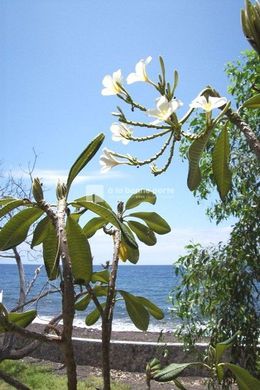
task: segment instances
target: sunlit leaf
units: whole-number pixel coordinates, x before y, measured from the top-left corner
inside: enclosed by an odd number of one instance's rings
[[[95,272],[92,274],[91,281],[94,283],[98,281],[102,283],[107,283],[109,282],[110,272],[106,269],[101,271]]]
[[[136,221],[130,220],[128,220],[127,223],[131,230],[137,235],[138,239],[146,244],[146,245],[151,246],[155,245],[157,241],[154,233],[150,228]]]
[[[256,378],[251,375],[247,370],[237,365],[236,365],[229,363],[222,363],[223,366],[231,370],[234,375],[235,375],[237,384],[238,384],[239,390],[251,390],[260,389],[260,381]]]
[[[12,200],[6,204],[0,210],[0,218],[2,217],[11,211],[20,206],[28,204],[29,202],[22,199],[18,200]]]
[[[91,301],[91,297],[89,293],[86,293],[86,294],[79,298],[75,303],[75,309],[81,311],[87,310],[86,309]]]
[[[43,211],[37,207],[30,207],[19,212],[8,221],[3,227],[0,231],[0,250],[4,251],[12,248],[18,245],[26,239],[30,227],[43,213]]]
[[[157,203],[156,202],[156,195],[150,191],[144,190],[140,190],[140,191],[132,195],[127,201],[125,205],[125,209],[131,209],[136,207],[141,204],[141,203],[146,202],[153,204]]]
[[[233,345],[236,339],[238,334],[239,334],[239,331],[232,336],[232,337],[228,339],[223,342],[221,342],[217,343],[215,347],[216,355],[216,362],[218,363],[223,355],[223,353]]]
[[[167,382],[172,380],[180,376],[181,374],[187,367],[197,364],[198,363],[173,363],[158,371],[153,377],[154,380],[160,382]]]
[[[128,242],[123,238],[125,237],[121,237],[121,240],[119,250],[119,258],[124,262],[128,260],[132,263],[135,264],[138,262],[139,258],[139,251],[138,246],[135,240],[134,235],[127,225],[123,224],[125,229],[125,233],[129,234],[127,235],[132,237],[130,238],[135,241],[137,247],[136,248],[132,246],[128,245]]]
[[[141,303],[148,311],[152,316],[158,320],[162,320],[164,318],[164,314],[162,310],[156,305],[152,302],[146,298],[145,297],[137,296],[138,299]]]
[[[39,222],[38,223],[34,230],[33,234],[33,238],[31,244],[31,248],[32,248],[42,243],[48,233],[48,228],[50,221],[48,216],[47,216],[44,218]]]
[[[135,212],[128,215],[130,216],[142,219],[148,226],[151,229],[156,233],[159,234],[165,234],[170,232],[171,230],[170,226],[168,224],[160,215],[155,212]]]
[[[216,182],[218,191],[221,199],[224,200],[231,188],[231,182],[232,176],[231,172],[229,168],[230,148],[229,143],[227,126],[224,126],[216,142],[214,149],[212,153],[212,166],[214,178]]]
[[[83,228],[83,232],[87,238],[89,238],[93,236],[96,232],[98,230],[108,223],[107,222],[104,218],[100,217],[94,217],[86,223],[86,224]]]
[[[59,273],[59,242],[55,228],[49,219],[46,228],[46,234],[42,241],[43,247],[43,255],[44,263],[47,275],[50,280],[55,280],[57,277]]]
[[[189,166],[188,178],[187,183],[188,187],[191,191],[196,190],[199,185],[201,181],[201,173],[199,165],[200,159],[202,155],[204,148],[205,148],[212,130],[213,129],[208,129],[204,134],[197,139],[195,139],[189,148],[188,152]]]
[[[71,204],[74,205],[74,201],[77,205],[77,202],[92,202],[100,205],[104,207],[110,209],[108,210],[112,210],[111,206],[102,198],[99,195],[93,194],[89,195],[87,195],[80,198],[75,199]]]
[[[95,324],[99,319],[101,315],[101,314],[98,308],[95,308],[92,312],[88,314],[85,320],[85,322],[87,326],[91,326]],[[105,303],[102,303],[101,306],[103,309],[105,305]]]
[[[124,299],[126,307],[126,309],[130,318],[136,327],[141,330],[145,331],[148,329],[149,321],[149,313],[145,307],[139,300],[138,298],[131,294],[125,291],[121,290],[117,291],[121,294]]]
[[[91,141],[84,151],[80,155],[72,166],[69,173],[66,186],[67,186],[67,194],[69,191],[70,187],[72,183],[75,178],[79,173],[94,156],[101,146],[104,140],[105,136],[101,132],[95,139]]]
[[[86,201],[82,202],[77,202],[78,205],[87,209],[93,212],[101,217],[108,223],[110,223],[119,229],[120,229],[125,240],[130,246],[137,247],[136,243],[128,233],[125,228],[124,224],[120,222],[116,215],[112,210],[108,209],[103,206],[102,205],[91,202]]]
[[[72,271],[74,277],[76,281],[87,283],[91,280],[92,272],[92,257],[89,244],[79,224],[72,218],[69,216],[67,217],[66,228],[67,240],[70,259],[71,259]]]
[[[260,94],[258,94],[250,98],[243,103],[243,107],[250,108],[260,108]]]
[[[16,325],[24,328],[30,324],[35,318],[37,314],[37,311],[35,310],[29,310],[31,311],[21,312],[22,313],[14,312],[8,313],[7,319],[9,323],[12,323]],[[6,332],[5,331],[4,327],[0,325],[0,333]]]

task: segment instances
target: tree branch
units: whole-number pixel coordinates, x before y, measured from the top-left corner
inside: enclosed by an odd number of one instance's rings
[[[20,382],[5,372],[1,370],[0,371],[0,378],[4,380],[7,383],[19,390],[30,390],[30,388]]]
[[[243,132],[250,147],[252,152],[256,155],[257,159],[260,160],[260,142],[253,131],[247,123],[243,121],[243,120],[240,116],[240,115],[230,109],[226,112],[226,115],[230,121],[232,123],[236,126]]]

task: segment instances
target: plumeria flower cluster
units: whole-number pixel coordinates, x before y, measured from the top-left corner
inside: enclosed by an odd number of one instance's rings
[[[103,88],[101,92],[103,96],[116,95],[127,104],[131,106],[131,111],[140,110],[147,118],[147,122],[134,121],[127,118],[122,109],[118,107],[118,112],[113,113],[119,121],[112,124],[110,128],[113,141],[121,141],[125,146],[131,141],[142,142],[161,137],[165,140],[158,153],[145,160],[141,160],[133,156],[120,154],[104,148],[100,161],[102,168],[102,172],[107,172],[114,166],[123,164],[139,166],[149,164],[154,175],[158,175],[166,170],[172,161],[175,143],[180,140],[182,136],[190,136],[182,130],[183,124],[187,121],[194,109],[202,109],[206,112],[207,126],[213,126],[220,120],[222,113],[213,121],[211,114],[212,110],[216,108],[222,108],[227,106],[227,98],[219,96],[212,88],[208,87],[199,94],[191,103],[187,112],[182,119],[178,119],[177,114],[178,109],[183,105],[182,101],[175,97],[175,91],[178,84],[178,74],[175,70],[173,85],[166,81],[165,74],[165,68],[163,58],[159,58],[161,70],[157,84],[148,76],[147,67],[152,62],[152,56],[142,59],[135,65],[135,72],[130,73],[126,78],[126,84],[129,85],[138,82],[143,82],[154,87],[159,94],[155,101],[155,106],[152,108],[147,108],[134,100],[124,85],[124,80],[121,69],[118,70],[111,75],[106,75],[102,82]],[[168,150],[168,158],[164,166],[160,169],[156,166],[155,161],[166,152]],[[142,137],[134,135],[134,128],[146,128],[152,131],[152,133]],[[153,117],[153,122],[148,120]],[[193,135],[193,140],[198,136]]]

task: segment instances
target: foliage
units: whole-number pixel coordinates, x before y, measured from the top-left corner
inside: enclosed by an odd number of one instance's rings
[[[239,362],[253,371],[256,371],[257,346],[260,326],[258,301],[259,295],[259,244],[260,230],[258,217],[259,213],[259,163],[254,154],[250,151],[247,141],[241,136],[238,128],[230,125],[229,130],[231,145],[231,167],[233,175],[233,184],[225,202],[216,201],[214,205],[207,211],[208,215],[218,223],[231,216],[239,218],[234,226],[229,240],[226,244],[220,243],[215,247],[202,248],[199,244],[192,244],[187,246],[188,253],[178,260],[176,270],[182,277],[182,281],[179,286],[174,292],[174,303],[177,315],[183,321],[177,332],[188,345],[192,345],[204,334],[209,334],[213,343],[230,336],[238,329],[241,333],[232,349],[232,355],[235,362]],[[226,69],[227,73],[231,80],[229,92],[233,94],[238,108],[250,96],[257,83],[260,72],[258,56],[253,51],[244,53],[243,59],[233,64],[229,63]],[[214,179],[212,173],[210,161],[213,144],[209,144],[208,153],[202,158],[201,166],[206,180],[197,188],[196,195],[199,200],[207,198],[212,189]],[[240,114],[259,133],[259,112],[248,108],[241,108]],[[191,126],[196,127],[201,121],[200,115],[191,121]],[[183,157],[188,147],[183,144],[182,151]]]
[[[167,234],[171,229],[167,222],[158,214],[154,212],[132,212],[132,210],[144,203],[156,204],[156,195],[150,191],[142,190],[130,196],[126,203],[119,202],[115,213],[107,202],[95,194],[68,201],[69,191],[74,179],[92,158],[100,147],[104,139],[104,135],[100,134],[87,146],[71,167],[66,184],[58,182],[56,189],[57,202],[56,206],[48,204],[45,200],[41,182],[38,178],[34,179],[32,185],[32,193],[35,200],[6,197],[0,200],[0,212],[2,216],[12,210],[13,214],[0,231],[0,251],[8,250],[22,243],[27,237],[30,229],[33,229],[31,247],[42,245],[43,251],[43,259],[48,277],[51,281],[60,277],[62,298],[62,316],[58,316],[52,323],[52,328],[62,317],[63,323],[62,335],[57,338],[57,344],[62,343],[65,351],[64,356],[67,368],[69,390],[77,389],[76,366],[73,352],[72,339],[72,326],[75,310],[85,310],[92,301],[96,308],[88,313],[85,321],[87,326],[93,325],[100,317],[102,321],[102,348],[104,389],[110,389],[110,360],[109,351],[114,307],[117,299],[124,299],[127,313],[135,326],[141,330],[147,330],[149,323],[150,315],[159,320],[164,317],[163,312],[154,304],[144,297],[134,295],[126,291],[116,289],[117,272],[119,260],[137,263],[139,256],[138,240],[150,246],[155,245],[157,241],[156,234]],[[114,252],[112,261],[104,271],[93,273],[93,259],[88,239],[100,229],[112,237],[112,243]],[[36,310],[22,313],[9,313],[1,303],[0,332],[15,332],[22,333],[20,326],[26,327],[36,316]],[[79,219],[89,211],[97,215],[81,227]],[[37,340],[47,341],[49,336],[43,336]],[[35,334],[29,332],[29,337],[36,338]]]
[[[260,53],[260,4],[257,0],[254,6],[249,0],[245,0],[245,9],[241,10],[241,19],[243,30],[244,33],[248,41],[254,49],[259,55]]]
[[[187,184],[191,191],[200,190],[204,185],[206,193],[208,185],[206,181],[210,174],[211,184],[216,186],[222,201],[226,199],[231,190],[232,182],[232,171],[229,166],[230,158],[230,132],[229,127],[236,126],[240,133],[246,137],[247,145],[259,161],[260,157],[260,141],[255,133],[256,128],[251,126],[244,114],[245,110],[255,110],[260,108],[259,82],[256,89],[251,88],[249,96],[244,95],[239,110],[231,109],[231,103],[224,97],[220,97],[219,93],[211,86],[205,87],[191,103],[182,118],[178,118],[177,111],[184,104],[175,97],[178,80],[178,72],[174,71],[174,79],[172,84],[166,80],[166,72],[163,58],[159,57],[161,72],[156,82],[150,79],[147,74],[146,67],[151,61],[151,56],[144,60],[140,60],[136,65],[136,73],[131,73],[126,80],[128,84],[139,81],[153,87],[159,95],[156,101],[156,108],[149,109],[135,100],[130,93],[122,83],[121,69],[112,76],[106,75],[102,81],[105,88],[101,91],[103,95],[115,95],[131,108],[131,114],[137,110],[142,115],[157,118],[153,122],[134,120],[118,106],[113,115],[117,117],[118,122],[111,125],[112,139],[126,144],[130,141],[135,142],[149,142],[153,140],[162,140],[162,146],[158,152],[144,160],[127,154],[125,155],[106,149],[100,159],[103,172],[107,171],[117,165],[122,164],[137,166],[150,165],[151,172],[156,176],[165,172],[173,161],[175,145],[179,142],[184,143],[184,149],[187,154],[189,165]],[[148,129],[150,135],[135,136],[133,129],[139,131],[144,128]],[[164,155],[168,156],[162,168],[157,167],[156,162]],[[213,115],[213,109],[220,109],[219,115]],[[257,14],[257,23],[260,22],[260,15]],[[184,129],[189,124],[189,133]],[[199,115],[197,109],[203,109]],[[256,72],[254,82],[257,82]],[[243,77],[240,81],[244,83]]]
[[[146,371],[148,387],[150,388],[151,379],[158,382],[164,382],[173,381],[177,388],[184,390],[186,389],[178,379],[178,378],[183,372],[183,371],[192,366],[201,366],[207,369],[209,376],[207,383],[208,390],[227,389],[230,387],[225,384],[225,372],[229,370],[234,374],[239,390],[252,390],[260,387],[260,381],[251,375],[248,371],[237,365],[227,362],[222,362],[225,352],[233,345],[238,334],[238,331],[230,338],[213,346],[212,344],[208,347],[207,355],[203,363],[201,362],[179,363],[173,363],[163,368],[162,368],[159,359],[154,359],[147,364]]]

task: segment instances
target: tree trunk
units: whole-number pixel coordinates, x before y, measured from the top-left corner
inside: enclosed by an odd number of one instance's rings
[[[117,273],[118,269],[119,253],[119,249],[121,237],[121,234],[119,230],[115,229],[113,234],[114,244],[114,249],[112,266],[109,283],[107,296],[106,305],[103,312],[102,319],[102,364],[103,386],[103,390],[111,390],[110,369],[110,344],[112,327],[113,315],[115,303],[115,292]],[[120,220],[123,204],[122,206],[121,201],[118,206],[118,216]]]
[[[243,121],[241,117],[230,109],[226,112],[226,114],[228,118],[233,124],[239,128],[241,132],[243,132],[245,136],[251,150],[256,156],[259,161],[260,159],[260,142],[253,131],[247,123]]]
[[[63,327],[62,337],[65,363],[67,371],[68,387],[69,390],[77,390],[77,379],[76,366],[72,341],[73,321],[75,313],[74,302],[74,288],[71,267],[71,263],[69,255],[66,234],[65,228],[66,208],[66,200],[64,198],[59,200],[58,205],[58,210],[57,214],[58,218],[57,224],[59,237],[60,249],[60,253],[62,261],[63,271],[62,301]]]
[[[24,268],[23,265],[19,252],[18,252],[16,247],[14,247],[13,250],[17,266],[19,275],[19,286],[20,290],[19,293],[19,297],[18,306],[19,306],[23,307],[19,311],[23,311],[23,308],[24,303],[25,305],[26,297],[26,288]]]

